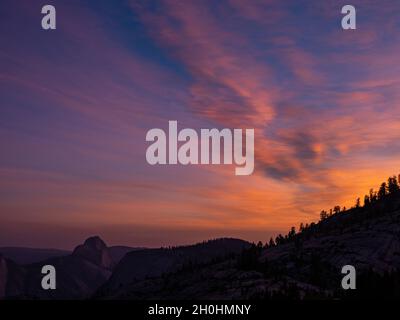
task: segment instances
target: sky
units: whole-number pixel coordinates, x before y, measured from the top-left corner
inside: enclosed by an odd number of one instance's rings
[[[44,1],[1,0],[0,9],[0,246],[54,247],[71,249],[90,235],[99,235],[109,244],[153,247],[191,243],[217,237],[237,237],[252,241],[267,241],[272,234],[285,233],[293,226],[318,220],[320,211],[338,205],[350,207],[372,187],[377,188],[388,176],[400,173],[400,108],[398,104],[400,93],[400,4],[396,1],[350,1],[357,11],[357,30],[341,29],[341,9],[348,1],[271,0],[112,1]],[[178,128],[255,128],[255,170],[251,176],[235,176],[232,167],[220,165],[182,166],[151,166],[146,161],[146,133],[153,128],[168,128],[168,120],[178,120]],[[41,7],[45,4],[54,4],[57,14],[57,30],[41,30]]]

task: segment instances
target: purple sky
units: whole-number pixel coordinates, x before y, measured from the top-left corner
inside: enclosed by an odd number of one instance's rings
[[[339,204],[349,206],[388,176],[399,172],[400,66],[400,5],[398,1],[351,1],[357,10],[357,30],[341,30],[341,7],[349,3],[338,1],[199,1],[50,1],[57,8],[57,29],[49,32],[41,29],[41,1],[4,1],[0,2],[0,148],[0,246],[20,246],[71,248],[89,235],[98,234],[110,244],[149,246],[183,244],[221,236],[239,237],[250,240],[268,240],[270,235],[286,231],[293,225],[317,220],[320,210]],[[230,166],[151,166],[146,163],[146,132],[152,128],[168,128],[168,120],[177,120],[179,128],[255,128],[256,171],[250,176],[235,176]]]

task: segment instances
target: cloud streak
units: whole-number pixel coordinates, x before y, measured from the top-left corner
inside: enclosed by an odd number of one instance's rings
[[[399,31],[397,17],[400,9],[394,0],[378,6],[373,1],[354,1],[359,14],[357,31],[347,32],[340,29],[340,5],[335,1],[314,2],[306,1],[167,1],[131,1],[125,4],[96,4],[95,0],[78,7],[78,2],[55,2],[61,17],[56,36],[26,26],[37,23],[37,0],[24,5],[6,2],[0,6],[13,8],[9,17],[0,21],[0,32],[7,45],[0,52],[1,134],[0,143],[4,155],[0,160],[1,219],[14,228],[27,221],[57,225],[66,223],[72,228],[85,228],[91,224],[106,229],[116,221],[151,229],[197,229],[204,238],[214,235],[242,228],[250,240],[264,230],[267,234],[316,219],[319,211],[338,204],[351,206],[356,198],[397,170],[400,109],[398,105],[400,84],[398,58],[400,47],[393,39]],[[233,177],[231,168],[221,166],[172,167],[151,167],[145,161],[145,133],[152,128],[165,128],[169,120],[177,120],[182,127],[203,128],[255,128],[255,173],[250,177]],[[113,226],[112,241],[118,242],[119,236],[128,239],[129,229],[121,236]],[[14,18],[18,11],[25,24],[19,25]],[[195,240],[185,233],[188,242]]]

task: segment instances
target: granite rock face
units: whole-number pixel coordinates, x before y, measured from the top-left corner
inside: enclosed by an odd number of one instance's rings
[[[86,240],[83,244],[76,247],[72,254],[72,255],[86,260],[91,262],[97,266],[102,267],[106,269],[112,269],[115,264],[113,260],[110,252],[104,241],[100,237],[96,236],[95,237],[91,237]]]

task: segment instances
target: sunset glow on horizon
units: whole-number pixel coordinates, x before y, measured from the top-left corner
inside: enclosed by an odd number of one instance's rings
[[[340,9],[345,3],[338,1],[245,1],[236,0],[216,1],[51,1],[57,9],[57,29],[47,32],[40,28],[40,1],[5,1],[0,4],[0,30],[3,42],[0,52],[0,147],[0,246],[15,246],[71,248],[90,235],[99,234],[109,244],[151,247],[191,243],[217,237],[237,237],[252,241],[265,241],[302,223],[317,221],[321,210],[328,210],[336,205],[351,207],[372,188],[376,189],[388,176],[400,174],[400,105],[400,41],[400,6],[394,1],[351,1],[357,8],[357,30],[342,30]],[[167,130],[169,120],[176,120],[180,129],[221,128],[255,128],[255,163],[253,175],[236,177],[233,165],[153,166],[146,163],[146,134],[152,127]]]

